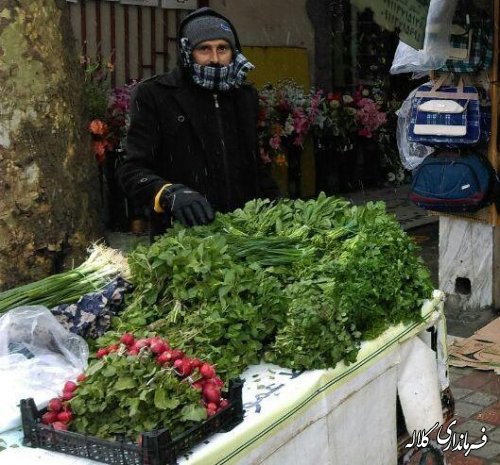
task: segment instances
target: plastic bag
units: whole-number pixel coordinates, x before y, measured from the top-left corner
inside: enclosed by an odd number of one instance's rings
[[[411,73],[416,73],[416,77],[424,75],[431,70],[437,70],[444,66],[450,54],[450,42],[451,26],[458,0],[431,0],[427,18],[423,50],[417,50],[410,46],[400,41],[395,53],[392,65],[390,69],[390,74]]]
[[[408,130],[412,100],[412,99],[418,89],[416,87],[408,96],[403,103],[399,110],[395,111],[398,117],[396,135],[397,143],[400,157],[403,167],[408,170],[412,170],[419,166],[426,157],[435,151],[434,148],[417,143],[409,142],[408,139]]]
[[[32,306],[13,309],[0,317],[0,395],[0,433],[21,424],[19,405],[19,401],[24,398],[32,397],[39,408],[44,407],[50,399],[60,394],[65,381],[76,378],[87,366],[89,351],[86,341],[79,336],[66,331],[46,307],[40,306]]]

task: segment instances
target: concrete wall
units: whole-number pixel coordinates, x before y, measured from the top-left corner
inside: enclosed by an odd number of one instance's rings
[[[306,0],[209,0],[209,6],[230,19],[237,29],[240,40],[243,46],[302,47],[307,49],[308,54],[310,81],[314,82],[313,76],[314,72],[314,30],[306,11]]]

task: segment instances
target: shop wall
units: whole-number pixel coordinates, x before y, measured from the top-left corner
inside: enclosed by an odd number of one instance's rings
[[[306,0],[251,0],[245,1],[209,0],[209,6],[229,18],[236,27],[243,46],[294,48],[305,49],[308,63],[308,82],[313,82],[314,62],[314,31],[306,11]],[[279,64],[274,71],[276,75],[281,77],[280,58],[275,61]],[[276,52],[271,50],[271,54]]]
[[[132,1],[72,0],[68,3],[70,11],[71,22],[77,43],[82,55],[93,57],[101,56],[105,60],[112,60],[114,64],[114,71],[111,84],[116,87],[131,79],[139,79],[167,71],[176,65],[176,47],[175,38],[180,21],[191,10],[187,9],[169,9],[167,3],[154,1]],[[306,56],[308,62],[305,82],[309,82],[313,73],[314,43],[314,33],[305,8],[306,0],[261,0],[241,1],[213,0],[207,1],[200,0],[188,4],[202,6],[207,5],[227,16],[236,26],[243,46],[270,48],[271,51],[261,50],[258,55],[272,58],[278,48],[302,49]],[[289,52],[285,51],[270,62],[277,63],[275,77],[281,78],[288,73],[288,69],[281,65]],[[262,62],[268,67],[268,59]],[[269,68],[266,72],[266,81],[269,74]]]

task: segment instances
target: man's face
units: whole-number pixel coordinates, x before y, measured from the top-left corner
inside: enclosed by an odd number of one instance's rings
[[[195,62],[200,65],[217,67],[226,66],[231,63],[233,56],[232,50],[228,42],[222,39],[218,39],[214,40],[210,40],[199,43],[194,49],[192,54]]]

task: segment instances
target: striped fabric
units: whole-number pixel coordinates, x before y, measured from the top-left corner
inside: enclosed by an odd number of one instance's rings
[[[463,60],[448,59],[442,70],[445,71],[459,73],[474,73],[481,70],[490,68],[493,61],[493,26],[491,20],[485,19],[472,30],[471,48],[467,59]],[[467,49],[469,45],[469,35],[468,33],[459,36],[455,35],[451,35],[451,44],[453,48]]]
[[[431,100],[436,100],[436,97],[417,97],[412,100],[412,105],[410,115],[410,123],[408,129],[408,139],[410,142],[423,144],[429,146],[435,146],[453,148],[478,143],[480,136],[480,112],[479,101],[477,99],[461,99],[455,100],[467,109],[462,113],[444,113],[426,112],[419,109],[419,105]],[[444,126],[456,129],[460,126],[465,126],[467,133],[463,136],[451,136],[444,133],[448,132],[443,130],[443,134],[415,134],[415,125],[429,125],[429,132],[432,132],[434,126]],[[443,92],[450,93],[450,99],[457,90],[456,87],[440,87],[439,92]],[[430,92],[432,84],[426,84],[419,87],[418,92]],[[463,90],[466,93],[478,94],[476,88],[471,86],[465,86]]]

